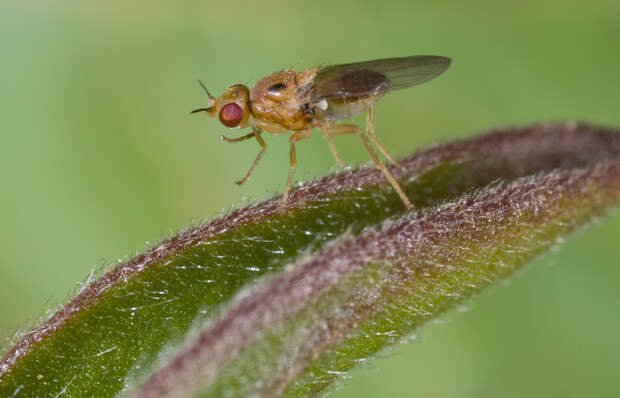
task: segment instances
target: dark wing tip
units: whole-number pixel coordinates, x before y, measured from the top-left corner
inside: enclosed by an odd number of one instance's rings
[[[436,61],[437,64],[441,64],[442,65],[446,68],[450,66],[452,61],[452,59],[451,57],[439,56],[428,56],[428,58],[434,61]]]
[[[438,56],[427,56],[427,57],[431,62],[429,63],[436,65],[437,65],[435,73],[433,75],[434,77],[439,75],[441,74],[450,66],[452,62],[452,58],[450,57]]]
[[[450,66],[452,62],[452,58],[450,57],[442,57],[443,61],[444,67],[442,71],[444,71]]]

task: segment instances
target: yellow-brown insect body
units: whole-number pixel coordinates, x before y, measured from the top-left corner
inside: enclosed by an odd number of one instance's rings
[[[291,131],[307,130],[312,127],[313,113],[309,106],[311,99],[312,82],[316,73],[316,68],[300,72],[296,72],[292,70],[287,70],[270,75],[262,79],[251,89],[249,98],[253,117],[252,124],[258,128],[274,134],[279,134]]]
[[[248,179],[268,146],[260,135],[264,131],[274,134],[290,133],[290,169],[280,208],[285,208],[297,163],[295,148],[296,143],[311,136],[313,127],[318,129],[326,139],[339,166],[345,166],[336,149],[332,137],[348,134],[358,134],[375,165],[381,170],[409,210],[414,208],[397,181],[377,155],[375,147],[397,168],[399,163],[387,152],[374,133],[375,102],[388,92],[407,88],[429,81],[443,72],[450,64],[450,58],[437,56],[411,56],[406,57],[381,59],[340,65],[330,65],[298,72],[289,69],[272,74],[260,80],[250,90],[244,85],[237,84],[230,87],[216,100],[201,83],[209,98],[209,107],[196,109],[192,113],[204,111],[210,118],[218,115],[221,123],[230,128],[252,127],[252,132],[237,138],[221,137],[226,142],[239,142],[255,138],[261,149],[248,172],[237,184],[241,185]],[[347,119],[367,110],[366,132],[352,124],[334,124],[335,121]]]

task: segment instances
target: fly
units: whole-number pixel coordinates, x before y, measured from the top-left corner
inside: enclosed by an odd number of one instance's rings
[[[374,126],[376,101],[390,91],[404,89],[429,81],[442,73],[450,64],[451,58],[438,56],[408,56],[337,65],[323,66],[298,72],[289,69],[272,74],[262,79],[251,89],[244,85],[238,84],[231,86],[217,99],[213,97],[204,85],[200,82],[208,97],[208,107],[196,109],[191,113],[204,112],[211,117],[218,116],[221,123],[230,128],[252,128],[252,133],[236,138],[221,137],[225,142],[239,142],[255,138],[261,149],[246,175],[236,183],[240,185],[247,181],[265,152],[267,146],[260,134],[266,132],[277,135],[290,132],[290,169],[281,203],[281,210],[285,209],[297,163],[295,146],[297,142],[309,138],[314,127],[320,131],[327,141],[336,161],[341,167],[345,167],[331,137],[349,134],[359,134],[365,147],[374,163],[382,172],[411,212],[414,208],[397,181],[377,155],[375,147],[393,164],[398,166],[398,162],[390,155],[375,135]],[[337,121],[345,120],[366,111],[366,132],[352,124],[336,124]]]

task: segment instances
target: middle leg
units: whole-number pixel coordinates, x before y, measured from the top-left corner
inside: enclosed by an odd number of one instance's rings
[[[285,210],[293,177],[297,164],[296,157],[295,144],[299,141],[305,139],[310,138],[312,134],[312,130],[304,130],[300,131],[297,131],[292,134],[290,138],[290,162],[291,166],[288,177],[282,200],[281,205],[281,211]]]
[[[337,125],[332,123],[326,126],[323,126],[318,128],[323,134],[329,145],[333,155],[340,167],[345,168],[346,166],[344,162],[339,155],[331,137],[333,136],[351,134],[359,132],[359,128],[355,125],[349,124],[339,124]]]

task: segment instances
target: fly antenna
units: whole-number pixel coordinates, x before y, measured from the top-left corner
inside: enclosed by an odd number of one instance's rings
[[[190,114],[199,113],[197,112],[207,111],[207,112],[212,108],[199,108],[197,109],[196,109],[190,112]]]
[[[199,83],[206,93],[210,99],[215,99],[211,94],[206,87],[202,82],[201,80],[198,80]]]

